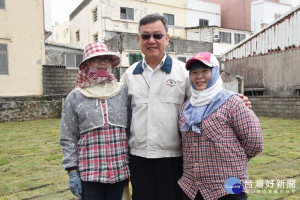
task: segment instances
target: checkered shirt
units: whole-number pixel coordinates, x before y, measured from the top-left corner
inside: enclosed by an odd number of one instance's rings
[[[182,133],[182,142],[184,166],[184,170],[182,178],[177,182],[190,199],[194,199],[199,190],[204,198],[215,200],[227,194],[224,185],[226,180],[231,177],[235,177],[242,181],[243,188],[245,188],[245,181],[250,179],[247,170],[247,161],[263,150],[263,143],[262,132],[259,121],[255,114],[243,104],[241,99],[237,96],[233,96],[199,124],[200,134],[194,132],[190,129]],[[182,107],[179,118],[179,125],[182,126],[186,121],[182,113],[187,101]]]
[[[104,99],[100,101],[103,109],[105,124],[103,127],[92,130],[86,133],[82,134],[78,143],[78,154],[79,172],[80,176],[83,181],[95,182],[108,183],[115,183],[127,179],[130,175],[129,171],[128,150],[128,142],[125,128],[118,127],[109,125],[107,122],[107,112]]]

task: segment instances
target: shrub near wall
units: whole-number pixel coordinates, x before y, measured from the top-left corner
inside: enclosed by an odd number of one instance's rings
[[[253,111],[254,111],[256,115],[260,116],[271,117],[279,117],[296,118],[300,118],[300,97],[270,97],[263,96],[259,97],[248,97],[251,102],[253,107]]]
[[[7,122],[25,121],[32,120],[48,118],[57,118],[61,116],[62,101],[66,97],[63,95],[53,95],[49,96],[37,96],[15,97],[0,97],[0,123]]]

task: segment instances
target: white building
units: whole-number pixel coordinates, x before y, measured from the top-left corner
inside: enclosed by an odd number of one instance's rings
[[[286,13],[292,9],[292,4],[290,3],[297,3],[290,1],[292,0],[282,0],[278,3],[272,2],[265,0],[258,0],[260,1],[255,1],[251,3],[251,29],[254,33],[261,30],[263,28]],[[299,0],[298,0],[298,2],[299,4]]]
[[[202,1],[196,0],[187,0],[187,27],[206,26],[216,26],[220,27],[221,25],[221,8],[220,4],[210,3]]]

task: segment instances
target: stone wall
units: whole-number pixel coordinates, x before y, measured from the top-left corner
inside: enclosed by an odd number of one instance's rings
[[[64,95],[54,95],[50,96],[37,96],[15,97],[0,97],[0,123],[9,122],[26,121],[39,119],[52,118],[59,118],[61,115],[62,102],[65,97]]]
[[[300,118],[300,97],[272,97],[261,96],[257,97],[249,97],[253,107],[253,111],[255,112],[257,116],[274,117],[279,117],[296,118]]]

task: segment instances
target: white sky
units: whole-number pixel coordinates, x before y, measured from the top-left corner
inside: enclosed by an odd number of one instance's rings
[[[52,25],[55,25],[56,20],[59,24],[68,20],[71,13],[83,0],[51,0],[52,19]]]

